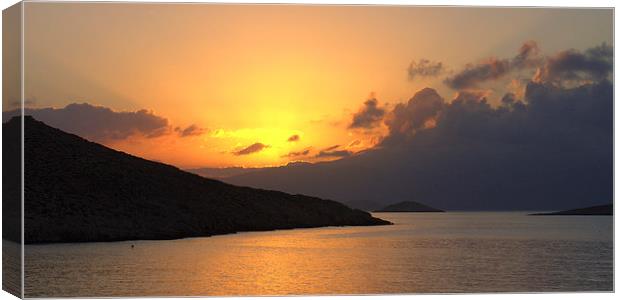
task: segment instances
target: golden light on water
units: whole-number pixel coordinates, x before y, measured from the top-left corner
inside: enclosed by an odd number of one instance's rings
[[[180,296],[297,295],[399,293],[509,292],[545,292],[596,288],[610,290],[613,285],[613,248],[611,218],[581,216],[570,219],[554,217],[533,218],[518,212],[471,213],[462,212],[435,214],[380,214],[376,216],[395,222],[395,226],[337,227],[247,233],[166,241],[134,241],[110,243],[94,243],[26,245],[26,296]],[[569,226],[575,230],[558,230]],[[598,280],[583,280],[584,276]],[[589,263],[574,264],[575,260]]]

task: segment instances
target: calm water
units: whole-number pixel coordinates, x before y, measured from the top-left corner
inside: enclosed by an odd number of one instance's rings
[[[171,295],[257,295],[476,292],[608,291],[613,290],[613,218],[608,216],[528,216],[524,213],[447,213],[439,214],[407,213],[382,213],[375,216],[395,222],[395,226],[322,228],[249,233],[168,241],[151,241],[34,245],[26,246],[25,292],[27,297],[46,296],[126,296]]]

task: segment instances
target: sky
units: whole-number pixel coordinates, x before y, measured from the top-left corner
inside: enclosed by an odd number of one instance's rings
[[[544,68],[552,58],[569,49],[582,53],[600,45],[613,46],[613,11],[601,9],[420,7],[390,6],[228,5],[198,4],[59,3],[25,3],[25,35],[24,70],[25,104],[32,114],[62,129],[125,152],[185,168],[242,166],[247,167],[279,166],[295,161],[315,162],[340,159],[384,145],[392,137],[400,106],[426,87],[432,88],[448,102],[467,92],[482,94],[491,106],[500,106],[505,95],[510,92],[518,100],[524,97],[525,81],[555,72]],[[404,123],[399,125],[426,129],[436,126],[434,117],[417,124]],[[4,112],[16,108],[5,102]]]

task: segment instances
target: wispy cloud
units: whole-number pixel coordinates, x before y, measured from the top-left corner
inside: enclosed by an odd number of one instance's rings
[[[259,152],[269,147],[268,145],[263,144],[259,142],[258,142],[237,151],[234,151],[233,154],[237,156],[247,155]]]
[[[317,158],[340,157],[338,158],[341,158],[350,156],[354,153],[348,150],[336,150],[341,147],[339,146],[341,145],[335,145],[326,148],[322,150],[317,154],[314,156]]]
[[[176,127],[175,130],[178,134],[180,137],[184,137],[197,136],[207,133],[209,131],[205,128],[203,128],[195,124],[193,124],[185,128]]]
[[[534,68],[540,64],[542,60],[538,55],[539,52],[537,43],[533,41],[527,41],[520,47],[516,56],[512,58],[500,59],[492,57],[475,64],[467,64],[464,69],[449,77],[444,80],[445,85],[457,90],[468,89],[474,89],[479,88],[479,84],[487,81],[499,79],[514,70],[518,70],[526,68]]]
[[[408,68],[408,77],[410,81],[418,77],[434,77],[438,76],[444,72],[444,67],[442,62],[437,62],[426,59],[420,59],[417,61],[412,61]]]
[[[287,154],[282,156],[282,157],[293,158],[308,156],[310,154],[311,150],[311,148],[307,148],[300,151],[292,151]]]
[[[291,136],[286,140],[289,142],[296,142],[300,140],[300,136],[297,134],[295,134]]]

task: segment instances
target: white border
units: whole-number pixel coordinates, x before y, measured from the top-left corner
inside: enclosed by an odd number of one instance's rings
[[[554,0],[534,0],[510,1],[504,0],[500,1],[486,0],[454,0],[450,1],[440,0],[309,0],[277,0],[273,1],[263,0],[236,0],[224,1],[218,0],[202,1],[188,0],[184,1],[166,0],[137,0],[132,2],[188,3],[258,3],[271,4],[275,3],[290,4],[310,4],[379,5],[411,5],[434,6],[486,6],[509,7],[587,7],[615,7],[614,1],[604,0],[566,0],[562,1]],[[495,299],[520,299],[525,296],[531,299],[582,299],[586,297],[594,299],[610,299],[616,296],[612,293],[554,293],[552,294],[468,294],[450,295],[446,294],[440,295],[388,295],[366,296],[324,296],[320,299],[414,299],[444,299],[448,297],[464,299],[476,299],[480,298]],[[211,299],[292,299],[315,298],[311,296],[304,296],[302,297],[251,297],[247,298],[233,297],[207,297]],[[618,232],[614,230],[614,272],[618,269],[617,250]],[[22,87],[21,91],[22,101],[22,111],[24,106],[24,58],[22,54],[21,65]],[[18,2],[13,0],[0,0],[0,7],[4,9]],[[3,290],[0,294],[0,300],[16,298]],[[614,145],[614,175],[617,164],[616,158],[620,152]],[[619,133],[616,129],[616,121],[614,117],[614,141],[618,140]],[[614,199],[615,197],[615,186],[620,183],[620,179],[614,176]],[[616,80],[614,76],[614,99],[617,99]],[[617,35],[614,10],[614,42]],[[620,108],[614,103],[614,116],[615,116]],[[614,290],[618,291],[618,283],[614,277]],[[24,29],[23,6],[22,7],[22,35]],[[618,49],[614,46],[614,57],[618,57]],[[119,0],[100,1],[103,2],[128,2]],[[63,0],[63,2],[81,2],[77,0]],[[614,206],[614,215],[618,214],[618,207]],[[142,297],[138,299],[160,299],[156,298]],[[23,225],[23,203],[22,205],[22,227]],[[165,298],[169,299],[188,299],[186,298]],[[22,249],[22,268],[23,266],[23,247]],[[617,69],[614,63],[614,75]],[[22,50],[24,40],[22,36]],[[23,119],[22,121],[22,134],[23,132]],[[22,184],[24,179],[22,171]],[[615,216],[614,218],[614,228],[615,230]],[[30,0],[26,2],[36,2]],[[2,28],[0,23],[0,33]],[[0,79],[0,88],[2,83]],[[0,138],[0,147],[2,142]]]
[[[593,8],[594,7],[605,8],[615,7],[614,1],[606,0],[590,0],[592,1],[576,0],[559,1],[553,0],[542,0],[538,1],[526,0],[517,1],[513,0],[504,0],[500,1],[486,0],[454,0],[450,1],[442,0],[231,0],[227,1],[217,0],[207,0],[203,1],[197,0],[103,0],[96,1],[72,0],[60,0],[56,1],[46,0],[26,0],[23,2],[127,2],[140,2],[151,3],[155,2],[162,3],[193,3],[197,4],[212,3],[217,3],[228,4],[233,3],[250,4],[254,3],[273,4],[317,4],[340,5],[388,5],[433,6],[480,6],[511,7],[556,7],[560,8],[575,7]],[[19,1],[9,0],[2,0],[2,2],[11,3],[16,3]],[[2,5],[3,9],[11,5]]]

